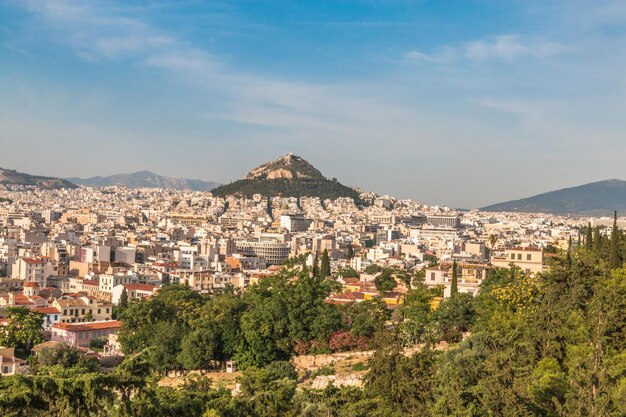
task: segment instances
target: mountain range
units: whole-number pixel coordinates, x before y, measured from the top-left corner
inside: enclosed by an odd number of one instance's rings
[[[37,176],[19,172],[12,170],[0,168],[0,184],[5,185],[18,185],[35,186],[44,189],[76,188],[76,185],[63,179],[51,177]]]
[[[615,210],[622,213],[626,213],[626,181],[611,179],[553,191],[518,200],[509,201],[488,206],[481,209],[483,211],[543,213],[566,215],[588,215],[593,216],[610,215]]]
[[[335,199],[339,197],[349,197],[360,203],[359,191],[342,184],[335,179],[329,179],[307,161],[290,153],[270,162],[265,163],[249,171],[244,178],[223,186],[213,182],[192,179],[174,178],[158,175],[148,171],[82,179],[74,177],[65,179],[27,174],[7,169],[0,168],[0,185],[21,185],[34,186],[45,189],[75,188],[79,185],[92,186],[124,186],[130,188],[167,188],[183,190],[210,191],[217,196],[236,195],[250,197],[255,194],[290,197],[309,196],[325,199]],[[548,192],[526,198],[494,204],[480,209],[489,212],[518,212],[599,216],[610,215],[615,209],[620,213],[626,213],[626,181],[613,179]]]
[[[251,170],[243,179],[216,188],[211,192],[216,196],[238,195],[248,197],[257,194],[274,196],[279,195],[286,197],[318,197],[322,199],[335,199],[341,197],[350,197],[359,202],[359,192],[342,184],[335,179],[327,179],[322,173],[303,158],[289,153],[273,161],[265,163]]]
[[[133,173],[120,174],[104,177],[98,176],[84,179],[75,177],[65,179],[74,184],[94,187],[115,186],[122,186],[130,188],[165,188],[182,190],[203,191],[208,191],[220,185],[218,183],[194,179],[174,178],[159,175],[149,171],[141,171]]]

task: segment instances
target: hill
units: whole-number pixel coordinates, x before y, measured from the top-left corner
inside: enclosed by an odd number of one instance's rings
[[[319,170],[312,166],[309,162],[298,156],[287,154],[273,161],[264,164],[250,171],[245,178],[219,187],[212,191],[215,196],[239,195],[249,197],[255,194],[290,197],[306,196],[311,197],[318,197],[322,199],[335,199],[341,197],[349,197],[359,202],[359,193],[355,190],[342,184],[335,179],[330,180],[323,176]]]
[[[12,170],[0,168],[0,184],[5,185],[18,185],[35,186],[44,189],[76,188],[76,185],[63,179],[53,177],[37,176],[19,172]]]
[[[195,179],[173,178],[163,176],[147,171],[138,172],[126,174],[120,174],[104,177],[99,176],[83,179],[74,177],[66,179],[75,184],[95,187],[110,186],[124,186],[130,188],[166,188],[182,190],[204,191],[208,191],[219,185],[218,183],[204,181]]]
[[[588,215],[611,215],[615,209],[619,212],[626,212],[626,181],[612,179],[549,192],[522,199],[495,204],[482,208],[483,211],[528,212],[535,212],[555,214]]]

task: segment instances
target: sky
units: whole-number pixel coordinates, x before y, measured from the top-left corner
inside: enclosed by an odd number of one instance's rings
[[[249,169],[289,152],[304,157],[325,174],[351,186],[426,203],[472,208],[599,180],[626,176],[626,1],[604,0],[423,0],[302,1],[294,0],[128,1],[0,0],[0,166],[34,174],[64,177],[85,177],[148,170],[167,176],[193,178],[226,183],[244,176]]]

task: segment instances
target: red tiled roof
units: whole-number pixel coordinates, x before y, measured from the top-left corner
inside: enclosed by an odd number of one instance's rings
[[[76,332],[109,329],[118,329],[122,326],[122,322],[117,320],[111,320],[107,321],[103,321],[84,323],[58,323],[53,326],[54,328]]]
[[[43,260],[30,258],[22,258],[24,262],[28,263],[29,264],[36,264],[43,263]]]
[[[123,285],[127,290],[134,291],[147,291],[152,292],[158,287],[154,285],[144,284],[123,284]]]
[[[60,314],[60,312],[57,308],[53,307],[40,307],[33,310],[36,312],[44,314]]]
[[[39,287],[39,286],[37,282],[27,282],[22,285],[25,287],[30,287],[34,288]]]

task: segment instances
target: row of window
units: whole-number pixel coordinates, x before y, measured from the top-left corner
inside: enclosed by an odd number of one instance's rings
[[[532,254],[527,254],[526,256],[526,260],[529,261],[533,260],[532,259]],[[515,253],[511,253],[511,260],[516,260],[516,255]],[[517,254],[517,260],[522,260],[522,254]]]
[[[69,309],[69,314],[70,316],[73,315],[77,317],[79,309],[73,309]],[[102,309],[100,308],[97,309],[97,313],[98,315],[102,314]],[[66,309],[63,310],[63,314],[64,316],[68,315],[68,310]],[[81,315],[86,315],[84,307],[83,309],[80,309],[81,311]],[[110,313],[109,312],[109,308],[105,308],[106,314]]]

